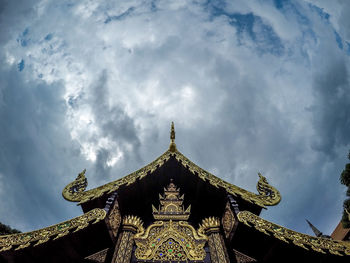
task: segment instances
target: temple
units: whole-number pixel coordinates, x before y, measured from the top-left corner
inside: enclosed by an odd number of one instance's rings
[[[84,212],[81,216],[41,229],[30,232],[0,236],[0,262],[70,262],[121,263],[152,262],[175,263],[194,262],[199,263],[260,262],[350,262],[350,241],[337,240],[323,234],[313,226],[316,236],[311,236],[288,229],[268,221],[259,216],[262,210],[269,206],[275,206],[282,200],[278,190],[269,184],[266,178],[260,174],[257,184],[257,193],[248,191],[225,181],[196,165],[179,151],[175,143],[175,130],[172,122],[169,148],[160,156],[151,163],[132,173],[114,181],[87,191],[86,171],[81,172],[76,179],[64,188],[62,194],[65,199],[79,204]]]

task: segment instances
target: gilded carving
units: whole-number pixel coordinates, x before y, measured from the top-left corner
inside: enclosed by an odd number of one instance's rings
[[[202,223],[199,228],[199,232],[203,233],[212,232],[219,232],[220,228],[220,222],[218,218],[214,217],[209,217],[202,220]]]
[[[104,219],[106,215],[106,211],[102,209],[96,208],[80,216],[64,222],[51,226],[41,229],[30,232],[8,235],[0,236],[0,251],[10,250],[14,248],[16,250],[24,248],[32,245],[36,246],[40,244],[48,241],[51,239],[57,239],[70,233],[71,232],[75,232],[87,227],[89,224],[93,224],[98,222]]]
[[[130,262],[132,246],[133,246],[133,238],[132,240],[133,233],[129,231],[125,231],[123,232],[122,232],[119,238],[120,239],[117,245],[117,247],[115,251],[114,250],[114,255],[112,261],[112,263],[126,263]]]
[[[65,199],[69,201],[83,203],[101,196],[117,190],[122,185],[129,185],[153,172],[155,170],[160,167],[173,155],[184,166],[188,168],[190,172],[198,176],[203,180],[208,181],[212,186],[224,188],[226,191],[234,196],[239,196],[245,200],[253,203],[261,207],[277,205],[281,201],[281,196],[278,190],[272,186],[268,184],[266,178],[260,175],[260,179],[258,182],[257,186],[259,194],[252,193],[239,187],[224,181],[199,167],[193,163],[177,150],[172,151],[168,150],[154,161],[142,168],[120,179],[87,191],[83,191],[84,182],[81,178],[74,181],[66,186],[62,193]],[[79,191],[75,191],[75,189],[79,189]]]
[[[84,194],[83,194],[88,184],[86,177],[85,178],[86,169],[85,169],[80,173],[79,173],[76,179],[72,182],[67,185],[64,189],[62,193],[63,196],[66,200],[71,201],[70,198],[71,196],[75,196],[77,198],[82,198]]]
[[[87,259],[91,261],[93,261],[97,263],[104,263],[107,255],[108,249],[109,248],[107,248],[103,250],[93,254],[87,257],[84,258]]]
[[[143,223],[141,219],[139,217],[131,215],[128,215],[123,218],[122,222],[123,230],[119,236],[114,253],[112,260],[112,263],[125,263],[130,262],[134,242],[133,238],[134,234],[140,232],[144,232]]]
[[[219,232],[220,232],[220,222],[218,218],[212,217],[207,218],[203,219],[202,223],[198,232],[207,234],[208,236],[208,241],[210,253],[210,256],[213,263],[227,263],[230,261],[229,260],[224,243],[224,242]]]
[[[248,256],[242,253],[237,250],[233,249],[233,250],[236,260],[237,263],[250,263],[257,262],[257,260],[255,260],[255,259]]]
[[[160,206],[157,210],[152,204],[153,217],[157,220],[166,220],[170,219],[177,220],[187,220],[190,214],[191,206],[189,206],[185,211],[183,204],[184,199],[184,195],[180,196],[180,189],[177,189],[172,179],[170,183],[166,189],[164,189],[164,196],[159,195]]]
[[[340,241],[319,237],[315,237],[300,233],[283,227],[265,220],[254,214],[248,211],[242,211],[238,213],[238,220],[243,223],[250,227],[253,226],[258,230],[262,232],[267,235],[271,234],[275,237],[287,243],[291,243],[290,242],[307,250],[310,248],[315,251],[322,253],[328,252],[337,255],[350,255],[350,242]]]
[[[135,255],[137,259],[146,260],[171,261],[204,260],[206,254],[204,247],[208,239],[204,232],[199,230],[197,231],[187,222],[182,220],[187,220],[190,214],[190,207],[185,210],[183,205],[184,195],[180,196],[180,191],[171,180],[170,184],[164,190],[164,196],[159,195],[160,205],[158,209],[152,206],[153,216],[157,221],[152,224],[145,230],[139,228],[138,232],[134,237],[135,242],[137,247],[135,251]],[[206,223],[211,224],[211,221]]]
[[[123,229],[126,229],[131,231],[135,233],[138,232],[142,232],[144,231],[143,224],[142,220],[139,217],[131,215],[128,215],[123,218]]]
[[[156,221],[152,224],[143,232],[137,233],[134,238],[137,248],[135,252],[136,258],[144,260],[176,261],[193,260],[203,260],[206,255],[204,248],[204,246],[208,239],[206,235],[198,231],[198,233],[187,221],[174,221],[171,220],[167,221]]]
[[[197,174],[202,180],[206,180],[212,185],[216,187],[221,187],[234,196],[239,196],[245,200],[256,204],[262,207],[268,206],[276,205],[280,202],[281,198],[279,191],[268,183],[265,177],[260,177],[260,180],[258,182],[258,187],[260,190],[259,195],[250,192],[239,187],[224,181],[201,168],[193,163],[178,151],[174,153],[176,159],[182,163],[186,167],[194,174]]]
[[[226,238],[230,238],[229,237],[234,226],[235,220],[234,214],[230,208],[230,204],[228,203],[227,203],[225,208],[223,216],[221,221],[225,235]]]
[[[171,157],[171,152],[167,151],[157,159],[146,166],[124,177],[96,188],[86,191],[81,191],[86,188],[78,188],[82,185],[82,179],[78,178],[74,181],[66,186],[63,190],[62,194],[65,199],[69,201],[83,203],[88,201],[99,197],[105,194],[109,194],[117,190],[120,186],[125,185],[129,185],[136,181],[141,179],[161,166]],[[76,191],[77,187],[79,191]]]
[[[175,131],[174,124],[172,121],[171,128],[169,149],[154,161],[142,168],[122,178],[93,189],[86,191],[87,181],[85,177],[85,170],[77,176],[78,177],[64,188],[62,194],[65,199],[69,201],[83,203],[101,196],[115,191],[122,185],[129,185],[151,173],[161,166],[173,155],[184,167],[188,168],[190,172],[200,177],[202,180],[207,181],[215,187],[222,187],[229,193],[235,196],[239,196],[245,200],[256,204],[262,207],[275,205],[279,203],[281,199],[281,195],[277,189],[268,184],[267,179],[259,174],[260,179],[257,185],[259,195],[250,192],[224,181],[201,168],[192,162],[177,150],[175,142]]]
[[[212,238],[213,238],[216,249],[215,249],[220,263],[224,263],[225,262],[229,263],[229,260],[228,255],[227,255],[225,246],[221,236],[219,233],[214,233],[209,237]]]
[[[117,200],[115,200],[112,208],[108,216],[108,222],[114,236],[116,236],[120,225],[122,220],[120,213],[118,204]]]

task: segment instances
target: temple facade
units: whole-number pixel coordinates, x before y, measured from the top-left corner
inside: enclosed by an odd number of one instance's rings
[[[257,193],[250,192],[223,180],[199,167],[178,151],[175,141],[175,132],[173,123],[171,127],[169,148],[160,156],[151,163],[132,173],[114,181],[93,189],[87,190],[86,171],[81,172],[76,179],[64,188],[62,194],[67,201],[79,203],[84,214],[73,219],[31,232],[0,236],[0,262],[68,262],[123,263],[150,262],[177,263],[194,262],[198,263],[261,262],[350,262],[350,242],[333,239],[327,235],[311,236],[288,229],[268,221],[260,217],[260,212],[268,206],[275,206],[282,200],[278,190],[269,184],[266,178],[260,174],[257,184]]]

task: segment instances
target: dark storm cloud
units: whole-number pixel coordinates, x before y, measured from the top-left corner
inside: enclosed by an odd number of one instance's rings
[[[103,70],[100,74],[100,76],[97,81],[93,84],[91,93],[87,99],[89,104],[92,106],[94,116],[99,127],[101,127],[101,136],[107,138],[111,141],[116,142],[120,148],[118,150],[126,153],[126,156],[130,150],[137,158],[140,145],[140,142],[137,135],[137,131],[133,119],[129,117],[127,113],[122,109],[122,105],[118,106],[118,105],[111,106],[109,99],[110,98],[107,83],[108,79],[107,70]],[[98,152],[97,160],[95,166],[97,176],[103,178],[109,177],[110,167],[106,165],[107,161],[111,158],[111,152],[114,152],[118,149],[107,149],[102,147]],[[130,149],[125,149],[126,145],[131,145]]]
[[[318,136],[313,144],[314,148],[334,157],[336,148],[350,144],[350,135],[349,131],[350,123],[350,86],[348,68],[344,55],[338,52],[330,50],[328,54],[319,59],[319,70],[314,73],[313,84],[313,88],[315,96],[315,103],[310,110],[313,112],[314,120],[314,127]]]
[[[78,172],[77,168],[70,165],[67,159],[71,158],[83,167],[83,162],[79,162],[79,148],[75,148],[70,139],[69,134],[62,124],[64,123],[65,104],[62,98],[63,87],[60,82],[49,85],[42,82],[24,81],[23,72],[19,72],[15,66],[8,68],[1,66],[0,77],[0,168],[1,179],[0,184],[1,208],[0,221],[22,230],[28,230],[56,223],[58,218],[63,220],[67,212],[62,212],[65,208],[74,213],[74,209],[67,207],[60,195],[63,186],[62,181],[70,180],[71,176]]]
[[[340,50],[334,32],[338,32],[344,42],[345,34],[332,23],[333,16],[302,1],[129,1],[122,2],[50,1],[30,2],[9,1],[3,5],[0,23],[3,66],[1,70],[1,122],[0,177],[0,196],[9,200],[1,206],[1,220],[21,229],[36,228],[71,217],[77,212],[61,198],[61,189],[86,167],[90,188],[118,178],[145,165],[166,150],[169,142],[169,124],[175,120],[177,146],[182,152],[202,167],[230,182],[254,191],[258,171],[262,172],[281,191],[283,200],[279,206],[269,209],[263,216],[275,222],[303,232],[307,229],[304,217],[329,232],[339,219],[343,195],[338,179],[339,173],[345,161],[343,152],[349,143],[348,123],[349,109],[348,57]],[[43,215],[52,214],[39,220],[37,214]],[[340,17],[339,28],[346,24]]]
[[[40,1],[34,0],[22,0],[18,1],[4,0],[0,0],[0,44],[4,43],[10,38],[14,37],[14,32],[19,29],[25,24],[25,20],[23,20],[23,17],[26,17],[26,19],[32,19],[36,16],[33,15],[35,10],[35,4]]]
[[[206,6],[211,14],[211,19],[214,19],[216,17],[225,16],[229,18],[229,24],[236,28],[237,41],[239,45],[246,45],[246,37],[255,44],[252,48],[255,52],[257,51],[261,54],[268,52],[277,55],[281,55],[284,51],[284,47],[282,41],[271,26],[271,25],[265,23],[260,16],[257,16],[250,12],[246,14],[236,13],[229,13],[225,11],[225,7],[218,1],[208,2]]]

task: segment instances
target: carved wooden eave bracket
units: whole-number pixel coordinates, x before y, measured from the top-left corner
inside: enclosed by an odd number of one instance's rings
[[[106,215],[106,211],[102,209],[96,208],[80,216],[67,221],[62,222],[58,224],[30,232],[22,233],[0,236],[0,251],[4,251],[13,249],[16,250],[22,249],[31,246],[31,245],[36,246],[46,242],[50,240],[54,240],[62,237],[72,232],[76,232],[89,226],[90,224],[94,224],[104,219]]]
[[[319,237],[315,237],[288,229],[263,219],[256,215],[248,211],[240,211],[237,216],[239,221],[250,227],[253,227],[259,231],[267,235],[272,236],[287,243],[292,243],[295,245],[307,250],[311,249],[317,252],[325,254],[328,253],[341,256],[350,255],[350,242],[334,240],[326,238]]]
[[[205,181],[218,188],[224,188],[226,191],[234,196],[238,196],[245,200],[255,204],[261,207],[277,205],[281,201],[281,196],[278,190],[272,186],[268,184],[266,178],[259,174],[260,179],[257,184],[257,189],[259,194],[256,194],[224,181],[196,165],[176,149],[173,148],[168,150],[154,161],[142,168],[124,177],[96,188],[86,191],[85,190],[87,183],[85,176],[85,172],[79,174],[76,180],[67,185],[63,190],[62,194],[65,199],[72,202],[79,202],[79,204],[95,199],[103,195],[112,193],[117,190],[121,185],[130,185],[150,174],[158,168],[164,165],[171,157],[175,157],[177,161],[181,163],[185,167],[192,173]]]

